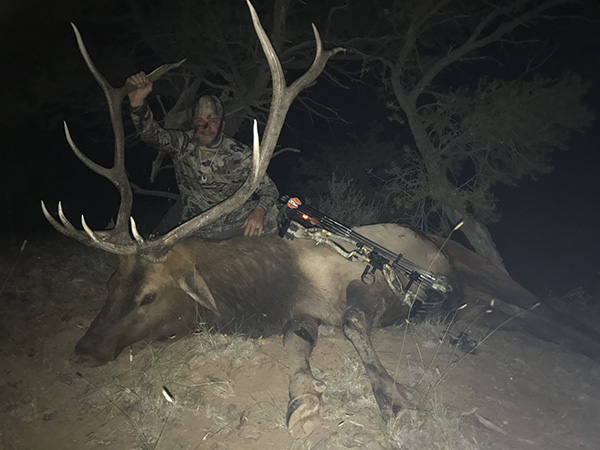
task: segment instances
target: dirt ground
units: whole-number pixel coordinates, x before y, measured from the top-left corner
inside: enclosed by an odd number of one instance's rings
[[[411,388],[414,399],[413,407],[393,424],[383,424],[358,356],[339,330],[322,326],[312,362],[315,374],[328,385],[323,397],[320,425],[308,439],[295,441],[284,427],[287,398],[285,355],[279,338],[252,340],[239,336],[199,333],[176,342],[137,345],[110,364],[96,368],[76,363],[73,348],[104,302],[106,282],[116,263],[114,257],[55,236],[28,243],[21,253],[18,247],[2,244],[0,256],[0,449],[146,449],[166,450],[189,449],[523,449],[567,450],[600,448],[600,365],[591,359],[520,332],[501,329],[493,333],[475,323],[468,328],[470,338],[481,342],[477,355],[468,355],[440,340],[444,335],[443,325],[433,323],[415,324],[375,331],[373,340],[384,364],[399,382]],[[173,404],[163,395],[164,387],[172,394]]]

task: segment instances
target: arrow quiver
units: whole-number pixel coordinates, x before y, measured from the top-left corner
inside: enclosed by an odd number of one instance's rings
[[[318,244],[326,244],[349,261],[355,259],[365,262],[365,268],[360,279],[367,284],[374,284],[376,271],[381,271],[389,286],[399,299],[419,315],[428,315],[445,301],[452,288],[443,276],[438,276],[403,257],[383,247],[315,209],[303,203],[296,197],[282,196],[280,201],[284,203],[279,215],[279,235],[284,238],[305,238],[312,239]]]

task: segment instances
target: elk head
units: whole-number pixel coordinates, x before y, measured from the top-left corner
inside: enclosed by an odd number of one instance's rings
[[[73,152],[87,167],[111,181],[119,191],[121,199],[115,227],[108,232],[93,232],[81,216],[82,231],[77,229],[66,219],[59,201],[58,214],[60,222],[51,215],[42,200],[43,213],[52,226],[60,232],[83,243],[119,255],[119,267],[109,282],[107,302],[76,347],[78,353],[105,362],[116,358],[123,348],[138,340],[164,335],[168,335],[192,328],[197,305],[218,314],[218,309],[201,275],[197,271],[191,255],[187,254],[182,240],[239,207],[253,194],[266,171],[290,105],[300,91],[312,83],[323,70],[328,59],[344,49],[338,48],[323,52],[319,34],[313,24],[317,52],[312,64],[305,74],[287,87],[281,64],[267,36],[251,3],[247,1],[254,27],[268,62],[272,77],[272,96],[271,107],[262,140],[259,145],[257,126],[254,121],[253,164],[251,174],[237,192],[220,204],[156,239],[144,239],[137,230],[135,222],[130,216],[132,204],[132,193],[126,174],[124,163],[124,133],[122,117],[122,101],[134,87],[128,85],[118,88],[112,87],[95,67],[86,49],[78,29],[73,25],[80,51],[89,69],[103,90],[108,104],[115,140],[114,164],[112,168],[101,167],[85,156],[74,143],[65,124],[65,134]],[[153,82],[168,71],[182,64],[183,60],[176,63],[163,65],[152,72],[149,77]]]

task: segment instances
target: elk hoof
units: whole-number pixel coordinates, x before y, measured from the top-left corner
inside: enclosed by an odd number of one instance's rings
[[[404,411],[406,406],[410,400],[410,397],[406,389],[401,385],[391,380],[388,382],[382,382],[374,392],[375,397],[383,417],[386,422],[388,422],[395,418],[400,417]]]
[[[308,436],[314,431],[318,418],[320,403],[320,395],[314,394],[305,394],[291,400],[288,405],[286,420],[288,429],[293,438],[303,438]]]

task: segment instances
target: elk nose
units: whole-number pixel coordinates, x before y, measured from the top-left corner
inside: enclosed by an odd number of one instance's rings
[[[78,356],[77,363],[88,363],[93,366],[105,364],[116,358],[110,354],[103,351],[102,347],[92,340],[83,338],[75,345],[75,354]]]

